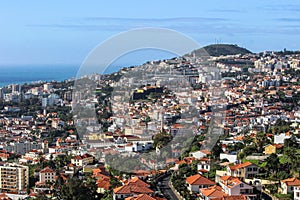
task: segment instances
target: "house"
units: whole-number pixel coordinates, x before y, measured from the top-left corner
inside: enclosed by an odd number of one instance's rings
[[[51,182],[53,182],[51,183],[55,182],[55,180],[56,172],[52,169],[48,167],[47,167],[43,169],[39,172],[39,182],[45,182],[43,183]]]
[[[218,198],[214,198],[213,200],[247,200],[249,199],[245,196],[243,195],[238,195],[236,196],[226,196]]]
[[[94,158],[93,156],[88,154],[83,154],[85,155],[79,156],[81,155],[75,156],[71,159],[71,163],[77,166],[84,166],[90,164],[94,162]]]
[[[245,162],[243,163],[242,163],[230,166],[227,167],[227,173],[231,175],[231,176],[238,177],[243,179],[254,178],[258,173],[258,166],[250,162]]]
[[[284,140],[287,139],[288,139],[292,136],[289,135],[289,133],[282,133],[278,135],[274,135],[274,143],[277,144],[284,144]]]
[[[200,175],[201,174],[197,174],[186,178],[186,182],[188,185],[188,189],[192,192],[199,193],[199,189],[202,188],[207,188],[216,184],[215,182]]]
[[[242,181],[237,177],[229,176],[225,175],[227,176],[222,176],[219,183],[225,193],[230,196],[243,195],[247,196],[250,199],[255,199],[257,195],[253,194],[253,187],[247,184]]]
[[[200,199],[203,200],[208,200],[217,198],[221,198],[228,195],[224,192],[223,191],[221,187],[216,185],[214,186],[200,189]]]
[[[103,194],[110,189],[110,178],[100,178],[102,179],[98,179],[96,182],[97,188],[97,193],[99,193]]]
[[[265,146],[264,150],[264,154],[269,155],[273,153],[276,153],[277,150],[283,148],[283,144],[270,144],[266,146]]]
[[[232,154],[226,153],[220,153],[220,160],[226,159],[230,162],[232,163],[236,163],[238,160],[236,152],[235,154],[230,153]]]
[[[12,200],[12,198],[8,197],[5,193],[1,193],[0,196],[0,200]]]
[[[271,154],[276,153],[276,146],[275,146],[271,144],[269,145],[267,145],[264,149],[264,154],[270,155]]]
[[[136,177],[130,180],[122,186],[113,189],[113,199],[116,200],[122,200],[128,197],[134,196],[142,194],[152,195],[155,192],[149,188],[151,186],[147,183],[146,183],[138,178]]]
[[[296,186],[295,188],[294,186],[294,200],[300,200],[300,186]]]
[[[132,197],[128,197],[124,199],[126,200],[165,200],[164,198],[156,197],[152,197],[146,194],[142,194]]]
[[[204,173],[210,171],[210,162],[209,158],[201,158],[198,162],[197,166],[197,170],[202,173]]]
[[[281,184],[282,194],[292,194],[294,192],[294,188],[300,186],[300,180],[296,178],[287,178],[289,179],[281,180]]]
[[[204,157],[209,157],[207,156],[211,155],[211,152],[207,150],[198,150],[200,151],[192,152],[190,155],[190,156],[196,158],[196,159],[200,159]]]

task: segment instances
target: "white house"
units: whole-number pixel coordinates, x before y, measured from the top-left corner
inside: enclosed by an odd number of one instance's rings
[[[285,194],[293,194],[294,192],[295,187],[299,187],[300,185],[300,180],[299,180],[296,178],[287,178],[289,179],[281,180],[281,185],[282,193]]]
[[[284,144],[284,140],[287,139],[291,138],[290,137],[289,135],[286,135],[286,133],[282,133],[278,135],[274,135],[274,143],[277,144]]]
[[[199,193],[200,189],[203,188],[207,188],[211,186],[215,185],[217,184],[213,181],[204,177],[199,174],[197,174],[186,178],[186,183],[188,184],[188,188],[191,192],[198,193]]]
[[[190,156],[196,158],[196,159],[200,159],[204,157],[208,157],[206,156],[211,155],[211,152],[207,150],[200,150],[198,151],[197,151],[190,153]]]
[[[43,169],[39,172],[39,182],[45,182],[43,183],[51,182],[53,182],[51,183],[55,182],[55,180],[56,172],[52,169],[48,167],[47,167]]]
[[[232,196],[240,195],[242,194],[246,196],[250,199],[254,199],[256,196],[257,195],[253,194],[253,187],[245,183],[238,178],[237,177],[229,176],[222,176],[219,183],[223,190],[227,195]]]
[[[203,158],[199,159],[199,161],[197,165],[197,170],[200,172],[206,172],[210,171],[210,162],[209,158]]]
[[[258,173],[258,167],[254,164],[250,162],[246,162],[242,163],[230,166],[227,167],[227,173],[231,175],[231,176],[243,178],[243,179],[254,178]]]
[[[233,154],[221,153],[220,156],[220,160],[224,159],[228,159],[230,161],[228,162],[235,163],[236,163],[238,159],[237,158],[237,154]]]

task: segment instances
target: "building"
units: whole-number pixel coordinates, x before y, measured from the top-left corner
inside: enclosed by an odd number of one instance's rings
[[[264,154],[270,155],[271,154],[276,153],[276,146],[271,144],[269,145],[267,145],[264,149]]]
[[[210,171],[210,162],[209,158],[201,158],[198,162],[197,166],[197,170],[202,173],[204,173]]]
[[[194,152],[190,153],[190,156],[196,158],[196,159],[200,159],[204,157],[209,157],[207,156],[211,155],[211,152],[207,150],[201,150]]]
[[[295,188],[294,186],[294,200],[300,200],[300,186],[296,186]]]
[[[186,178],[186,183],[188,184],[188,188],[191,192],[198,193],[199,193],[200,189],[203,188],[208,188],[208,187],[216,185],[217,184],[213,181],[204,177],[199,174],[197,174]]]
[[[285,133],[282,133],[278,135],[274,135],[274,144],[284,144],[284,140],[287,139],[289,139],[291,136]]]
[[[118,187],[113,190],[113,199],[116,200],[122,200],[128,197],[137,196],[143,194],[151,195],[155,192],[149,188],[151,186],[147,183],[146,183],[138,178],[136,177],[127,182],[125,185]]]
[[[88,154],[83,154],[85,155],[79,156],[81,155],[75,156],[71,159],[71,163],[77,166],[84,166],[90,164],[92,164],[94,162],[94,158],[93,156]]]
[[[41,149],[41,144],[38,143],[34,141],[35,142],[30,142],[26,141],[24,142],[20,141],[22,142],[12,142],[8,144],[4,144],[0,145],[0,148],[7,151],[7,152],[11,152],[16,154],[20,154],[22,155],[30,151],[30,150],[37,149]]]
[[[254,178],[258,173],[258,167],[254,164],[250,162],[245,162],[243,163],[242,163],[230,166],[227,167],[227,173],[232,176],[237,177],[244,179]]]
[[[19,165],[12,163],[7,163],[3,166],[0,166],[0,188],[2,191],[9,192],[17,192],[21,191],[26,190],[29,183],[29,170],[28,166]]]
[[[255,199],[256,197],[255,193],[254,195],[253,192],[253,187],[245,183],[238,178],[237,177],[229,176],[222,176],[219,183],[223,190],[227,195],[232,196],[244,195],[248,197],[250,199]]]
[[[39,172],[39,182],[47,183],[50,182],[52,183],[56,181],[55,180],[56,172],[52,169],[48,167],[47,167],[43,169]]]
[[[226,196],[228,195],[224,192],[223,191],[221,187],[219,186],[211,186],[213,187],[205,188],[200,189],[200,197],[198,197],[202,200],[208,200],[217,198],[221,198],[225,196]]]
[[[282,189],[281,193],[284,194],[293,194],[294,192],[295,187],[299,187],[300,185],[300,180],[296,178],[287,178],[289,179],[281,180],[281,191]]]
[[[53,87],[54,86],[50,83],[46,83],[43,85],[43,89],[46,91],[48,91],[52,89]]]

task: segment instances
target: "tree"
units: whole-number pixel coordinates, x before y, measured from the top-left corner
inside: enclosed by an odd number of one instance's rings
[[[76,178],[72,178],[70,179],[69,179],[67,184],[65,184],[61,187],[60,194],[61,198],[65,200],[91,200],[95,199],[96,189],[96,185],[94,180],[92,179],[90,179],[83,181]]]
[[[272,172],[273,177],[275,175],[276,175],[278,169],[280,162],[279,164],[279,159],[277,155],[277,154],[272,153],[266,160],[267,164],[266,165],[267,170]]]

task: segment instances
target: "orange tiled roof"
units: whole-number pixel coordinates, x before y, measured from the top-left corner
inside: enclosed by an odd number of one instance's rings
[[[0,200],[10,200],[12,199],[8,197],[5,193],[1,193],[0,196]]]
[[[211,181],[211,180],[204,177],[199,174],[197,174],[186,178],[186,182],[191,185],[214,185],[217,184],[213,181]]]
[[[97,180],[97,182],[96,183],[98,188],[102,188],[106,190],[109,190],[110,184],[110,179],[105,178],[103,179]]]
[[[231,176],[222,176],[221,179],[221,181],[226,187],[231,188],[232,188],[236,186],[241,184],[242,182],[239,178]]]
[[[251,165],[255,165],[253,163],[249,162],[246,162],[242,163],[230,166],[230,170],[235,170],[250,166]]]
[[[124,199],[126,200],[156,200],[156,199],[146,194],[140,194],[140,195],[133,197],[128,197]]]
[[[52,169],[48,167],[46,167],[39,172],[41,173],[53,173],[56,172]]]
[[[246,196],[242,195],[236,195],[234,196],[226,196],[218,198],[214,198],[214,200],[246,200],[247,199]]]
[[[289,179],[282,180],[282,182],[289,186],[300,186],[300,180],[295,178],[287,178]]]
[[[133,185],[143,187],[147,187],[151,186],[147,183],[146,183],[138,178],[139,177],[135,177],[130,180],[129,181],[126,185]]]
[[[221,187],[219,186],[212,186],[212,187],[200,189],[201,193],[207,197],[223,197],[228,195],[224,192],[223,192]]]
[[[113,190],[115,194],[153,194],[151,193],[155,192],[147,187],[141,187],[134,185],[125,185],[118,187]]]

